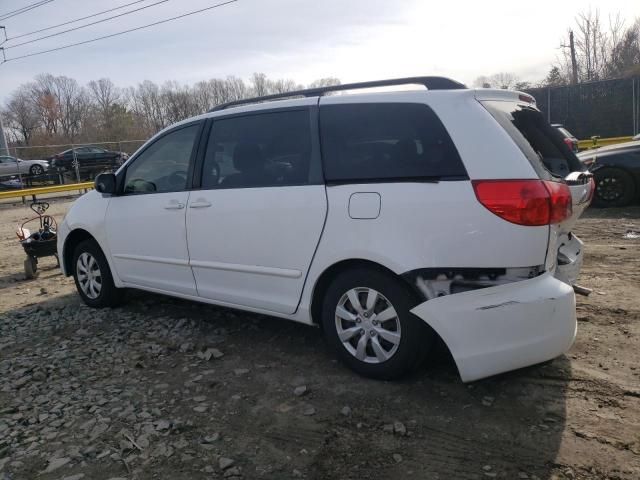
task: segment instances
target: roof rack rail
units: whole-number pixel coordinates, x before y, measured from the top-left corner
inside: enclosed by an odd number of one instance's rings
[[[308,97],[321,96],[330,92],[359,89],[400,85],[409,85],[413,84],[422,85],[431,90],[444,90],[467,89],[465,85],[449,78],[436,76],[425,76],[421,77],[411,77],[392,79],[345,84],[321,87],[292,91],[233,101],[216,106],[209,111],[209,113],[226,109],[230,107],[248,104],[265,102],[279,99],[297,97]]]

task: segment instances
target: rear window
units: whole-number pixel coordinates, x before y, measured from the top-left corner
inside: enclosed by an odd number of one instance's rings
[[[320,106],[320,125],[325,178],[327,182],[364,182],[387,181],[451,180],[468,178],[459,155],[448,133],[434,111],[424,104],[396,103],[375,104],[345,104]]]
[[[541,112],[532,107],[505,101],[484,101],[483,105],[506,131],[523,152],[541,178],[548,178],[550,173],[555,176],[565,178],[570,172],[583,170],[582,165],[570,148],[564,142],[562,133],[547,122]]]

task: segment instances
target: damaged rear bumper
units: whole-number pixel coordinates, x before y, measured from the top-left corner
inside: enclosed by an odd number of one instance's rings
[[[537,277],[502,285],[435,298],[418,305],[410,311],[423,320],[436,331],[447,345],[456,363],[462,380],[466,382],[550,360],[567,351],[574,341],[577,328],[574,293],[572,287],[554,277],[552,273],[548,272]]]

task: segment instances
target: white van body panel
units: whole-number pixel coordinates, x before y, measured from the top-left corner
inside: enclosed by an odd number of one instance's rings
[[[58,250],[62,260],[68,234],[82,228],[94,237],[106,255],[116,286],[137,288],[158,293],[280,317],[308,324],[319,323],[311,314],[316,286],[323,273],[340,262],[359,259],[375,263],[400,276],[419,269],[537,268],[547,272],[531,279],[429,299],[410,310],[438,333],[448,346],[465,382],[554,358],[569,348],[575,336],[575,301],[572,287],[554,277],[557,250],[566,239],[566,255],[575,262],[560,275],[564,281],[575,280],[582,256],[582,243],[567,237],[567,225],[530,227],[507,222],[483,207],[475,196],[471,180],[492,179],[539,179],[538,174],[513,140],[480,103],[479,99],[518,101],[518,93],[468,90],[439,90],[336,95],[255,104],[212,112],[183,122],[285,107],[363,103],[424,103],[440,118],[462,159],[469,178],[450,181],[398,181],[253,188],[194,190],[185,192],[118,197],[91,192],[76,201],[59,228]],[[571,189],[579,214],[586,207],[585,188]],[[164,225],[172,231],[163,233],[157,229]],[[136,159],[134,154],[122,168]],[[139,205],[125,205],[139,199]],[[183,207],[165,209],[178,203]]]

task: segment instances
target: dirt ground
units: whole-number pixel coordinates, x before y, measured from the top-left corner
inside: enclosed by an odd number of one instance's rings
[[[39,278],[25,282],[22,265],[24,254],[14,235],[15,225],[31,214],[26,206],[0,206],[0,479],[207,479],[211,478],[408,479],[640,479],[640,239],[626,232],[640,232],[640,207],[623,210],[590,210],[574,231],[586,242],[586,259],[579,283],[594,290],[590,298],[578,297],[579,330],[576,343],[568,354],[548,363],[466,385],[462,383],[445,349],[433,356],[425,368],[401,382],[380,382],[360,378],[335,361],[317,329],[280,320],[136,292],[122,308],[98,311],[83,307],[71,279],[62,277],[52,258],[41,260]],[[50,211],[61,220],[70,200],[54,202]]]

